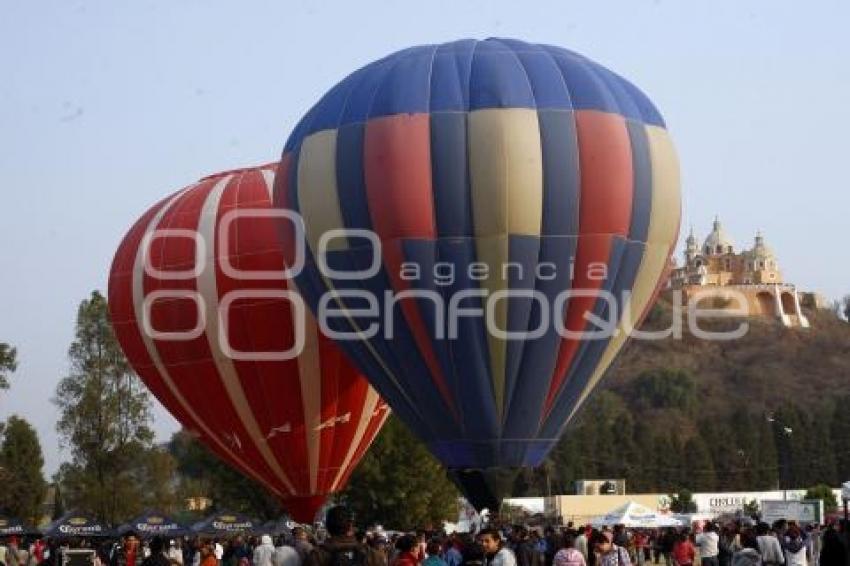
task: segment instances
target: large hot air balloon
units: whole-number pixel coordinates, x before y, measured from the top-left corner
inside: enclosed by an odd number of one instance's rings
[[[308,311],[300,318],[292,280],[283,279],[284,265],[277,222],[270,208],[275,165],[215,174],[166,198],[147,211],[126,235],[116,254],[109,280],[109,307],[116,334],[130,362],[152,392],[179,421],[219,457],[264,486],[282,501],[292,516],[302,522],[312,521],[327,495],[341,488],[388,416],[387,406],[328,337],[322,336]]]
[[[310,305],[360,367],[396,414],[428,445],[476,507],[495,507],[514,476],[507,470],[539,465],[599,381],[655,298],[677,238],[680,216],[678,165],[664,121],[649,99],[629,81],[583,56],[561,48],[506,39],[486,39],[413,47],[373,62],[339,82],[303,117],[286,143],[275,185],[275,207],[300,212],[305,224],[306,253],[297,255],[295,231],[284,230],[289,264],[305,263],[295,281]],[[609,323],[590,324],[593,316]]]

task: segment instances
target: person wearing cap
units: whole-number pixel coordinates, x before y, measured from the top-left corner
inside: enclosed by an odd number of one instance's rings
[[[329,536],[320,546],[313,548],[307,557],[306,566],[336,566],[340,564],[347,564],[351,566],[382,566],[383,563],[375,550],[359,542],[355,537],[355,530],[353,518],[349,510],[343,506],[335,506],[328,510],[325,521],[325,525]]]

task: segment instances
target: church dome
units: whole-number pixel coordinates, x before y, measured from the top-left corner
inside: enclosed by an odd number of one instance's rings
[[[755,257],[760,258],[774,258],[774,253],[772,248],[767,245],[761,232],[762,231],[757,231],[755,238],[755,244],[752,253]]]
[[[719,218],[715,218],[712,231],[707,237],[703,244],[703,252],[707,255],[731,253],[734,249],[734,243],[730,237],[726,234],[721,225]]]

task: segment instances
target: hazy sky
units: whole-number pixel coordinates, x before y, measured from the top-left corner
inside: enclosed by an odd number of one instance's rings
[[[847,238],[850,209],[847,175],[850,152],[850,2],[709,0],[502,2],[439,1],[421,2],[244,2],[163,0],[155,2],[1,0],[0,9],[0,339],[19,347],[20,366],[10,391],[0,396],[0,419],[18,412],[38,428],[51,474],[62,459],[54,429],[57,412],[49,400],[66,367],[77,305],[92,289],[104,289],[113,252],[129,225],[157,199],[207,174],[276,159],[294,122],[321,94],[352,70],[388,53],[410,45],[472,37],[505,36],[562,46],[581,52],[629,78],[650,95],[665,116],[680,153],[685,199],[685,230],[690,222],[703,238],[717,212],[738,245],[750,245],[758,227],[777,252],[786,280],[835,298],[850,291]],[[156,431],[164,440],[178,425],[160,408],[156,408]]]

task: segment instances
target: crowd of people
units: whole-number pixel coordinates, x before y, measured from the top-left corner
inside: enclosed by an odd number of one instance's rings
[[[64,566],[63,554],[70,549],[88,549],[92,566],[652,566],[850,566],[850,530],[847,522],[822,528],[813,524],[802,528],[793,522],[779,521],[771,525],[746,521],[733,521],[720,525],[710,522],[687,529],[627,529],[622,524],[609,528],[577,527],[534,529],[521,526],[488,527],[475,534],[463,533],[450,535],[422,531],[408,534],[357,530],[353,517],[344,507],[334,507],[327,512],[324,531],[312,532],[300,526],[276,538],[270,535],[221,537],[209,536],[141,539],[136,533],[128,532],[118,541],[91,539],[47,540],[41,537],[30,539],[14,537],[0,541],[0,566]]]

